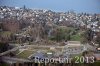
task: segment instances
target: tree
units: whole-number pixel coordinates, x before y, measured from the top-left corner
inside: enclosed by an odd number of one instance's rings
[[[51,40],[56,40],[58,42],[64,40],[71,40],[71,35],[73,31],[72,29],[62,26],[60,27],[59,27],[55,30],[55,34],[53,36],[49,37]]]
[[[97,45],[98,43],[100,48],[100,32],[97,36],[96,41]]]
[[[7,43],[0,42],[0,53],[1,53],[8,50],[9,48],[9,44]]]
[[[88,29],[81,34],[82,38],[82,41],[80,42],[84,43],[88,43],[92,41],[93,40],[93,36],[94,32],[90,29]]]

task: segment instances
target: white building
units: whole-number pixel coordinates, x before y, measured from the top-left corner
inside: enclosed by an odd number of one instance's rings
[[[87,50],[85,46],[78,41],[69,41],[68,40],[67,45],[64,46],[63,51],[64,53],[69,54],[79,54],[86,50]]]

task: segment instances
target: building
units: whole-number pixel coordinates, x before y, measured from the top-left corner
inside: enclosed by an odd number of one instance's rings
[[[68,40],[67,45],[64,46],[63,51],[64,53],[69,54],[79,54],[86,50],[85,46],[78,41],[69,41]]]

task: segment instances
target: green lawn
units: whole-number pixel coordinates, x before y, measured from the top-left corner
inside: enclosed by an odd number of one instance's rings
[[[78,54],[72,57],[72,58],[75,64],[77,62],[82,63],[80,60],[81,56],[82,58],[82,53]]]
[[[0,32],[1,35],[11,35],[11,32],[9,31],[2,31],[4,32]]]
[[[26,51],[24,51],[18,55],[16,55],[20,58],[24,58],[25,59],[29,57],[30,55],[34,53],[34,51],[24,50]]]
[[[71,38],[72,41],[81,41],[81,35],[77,34],[76,35],[72,35]]]

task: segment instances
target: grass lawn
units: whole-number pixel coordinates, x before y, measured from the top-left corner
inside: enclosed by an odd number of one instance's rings
[[[24,50],[26,51],[24,51],[18,55],[16,55],[20,58],[22,58],[27,59],[30,55],[34,53],[34,51]]]
[[[82,63],[80,60],[81,57],[82,59],[82,53],[78,54],[72,57],[73,60],[76,64],[76,61],[80,63]]]
[[[9,31],[2,31],[4,32],[0,32],[1,35],[11,35],[11,32]]]
[[[95,66],[100,66],[100,61],[97,61],[93,63],[94,65]]]
[[[81,36],[78,34],[74,35],[72,35],[71,38],[72,41],[81,41]]]

